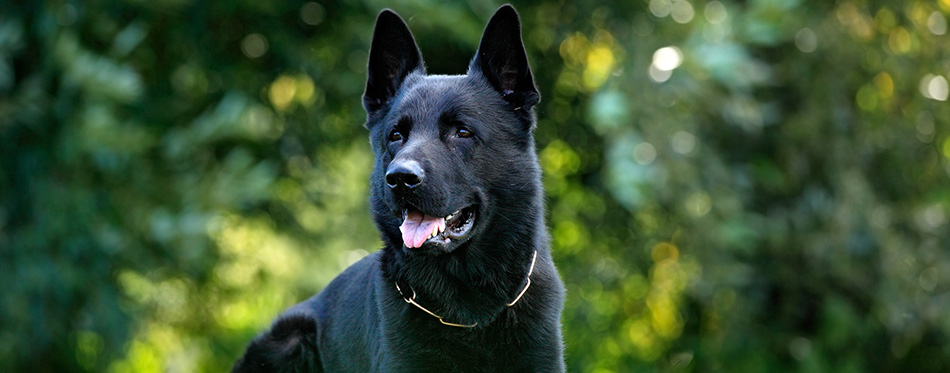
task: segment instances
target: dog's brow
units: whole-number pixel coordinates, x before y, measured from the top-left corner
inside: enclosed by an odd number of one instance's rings
[[[453,108],[443,112],[440,116],[439,120],[440,124],[444,125],[448,125],[457,122],[461,121],[462,116],[460,112],[457,108]]]

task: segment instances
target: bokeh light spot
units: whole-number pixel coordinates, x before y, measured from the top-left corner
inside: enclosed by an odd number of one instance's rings
[[[878,105],[878,97],[875,89],[870,85],[863,85],[858,91],[856,95],[856,102],[861,109],[868,112],[876,110]]]
[[[710,196],[704,192],[701,191],[692,193],[688,196],[685,202],[685,206],[688,213],[695,217],[701,217],[707,214],[711,209],[712,205]]]
[[[295,75],[283,74],[276,79],[269,87],[267,91],[267,95],[274,108],[280,111],[285,111],[289,109],[296,103],[308,106],[312,104],[316,101],[316,88],[312,80],[309,76],[301,74]]]
[[[672,0],[650,0],[649,7],[650,11],[654,16],[659,17],[665,17],[671,13],[672,7]]]
[[[946,101],[950,92],[948,85],[948,81],[942,76],[933,76],[929,81],[927,85],[927,95],[931,98],[938,101]]]
[[[895,27],[888,36],[888,45],[891,51],[896,54],[901,54],[909,52],[912,45],[912,41],[910,33],[902,27]]]
[[[878,90],[878,93],[881,98],[887,98],[891,97],[893,93],[894,85],[893,81],[889,74],[885,72],[883,72],[874,77],[874,83]]]
[[[814,32],[808,28],[803,28],[796,33],[795,38],[795,44],[798,49],[803,52],[808,53],[812,52],[816,49],[817,45],[817,38]]]
[[[702,34],[704,39],[711,43],[716,43],[720,42],[724,39],[727,30],[725,26],[720,24],[709,23],[705,25],[704,24]]]
[[[366,250],[360,249],[356,249],[352,250],[347,250],[342,256],[341,254],[342,263],[341,267],[348,267],[354,264],[365,257],[370,254]]]
[[[56,17],[58,24],[62,26],[70,26],[74,24],[79,14],[76,8],[73,4],[67,2],[57,11]]]
[[[811,341],[806,338],[802,337],[795,337],[790,341],[788,346],[790,355],[797,360],[804,360],[810,355],[811,351]]]
[[[301,6],[300,11],[300,16],[302,21],[306,24],[311,26],[315,26],[320,24],[324,19],[325,15],[325,11],[323,7],[319,3],[313,2],[307,2]]]
[[[293,78],[284,74],[278,78],[274,83],[272,83],[268,91],[268,96],[274,107],[280,110],[284,110],[288,108],[293,99],[296,92],[296,85]]]
[[[931,230],[936,229],[943,225],[946,221],[946,216],[943,208],[941,204],[937,203],[923,209],[920,215],[923,224],[926,228]]]
[[[314,97],[315,93],[315,86],[313,81],[309,77],[305,75],[301,75],[295,79],[296,89],[295,99],[301,103],[307,103],[311,101]]]
[[[632,299],[641,300],[646,296],[649,290],[649,285],[645,278],[638,274],[632,274],[624,283],[624,293]]]
[[[583,80],[585,88],[589,90],[593,90],[599,87],[605,83],[610,75],[615,63],[614,55],[609,47],[602,45],[597,45],[588,53],[586,61],[586,66],[583,73]]]
[[[683,60],[683,56],[680,50],[676,47],[669,46],[661,48],[654,52],[653,57],[653,65],[658,69],[664,71],[670,71],[680,66]]]
[[[268,49],[268,43],[265,37],[260,34],[254,33],[244,37],[241,43],[241,49],[245,56],[252,58],[258,58],[264,55]]]
[[[679,257],[679,251],[677,247],[667,242],[662,242],[653,246],[651,253],[651,257],[655,262],[659,262],[667,260],[677,261]]]
[[[647,303],[650,309],[653,326],[656,333],[665,339],[670,340],[675,339],[681,333],[682,323],[677,310],[673,297],[666,295],[647,298]]]
[[[674,0],[671,7],[671,18],[676,22],[681,24],[685,24],[690,22],[694,17],[695,12],[693,6],[689,1],[685,0]]]
[[[629,323],[627,336],[637,349],[641,358],[645,358],[647,354],[646,351],[650,351],[654,344],[654,336],[648,323],[645,320],[639,319]]]
[[[559,47],[559,53],[568,67],[577,69],[582,66],[584,61],[591,46],[589,39],[584,35],[580,33],[576,33],[575,35],[565,38]]]
[[[946,101],[950,92],[950,88],[946,79],[942,76],[930,74],[927,74],[920,80],[919,87],[920,92],[924,97],[939,101]]]
[[[546,174],[553,176],[564,176],[576,172],[580,165],[580,160],[577,154],[569,145],[562,141],[558,140],[552,142],[539,153],[539,160]]]
[[[713,24],[719,24],[723,22],[728,18],[728,14],[726,8],[721,2],[717,1],[712,1],[707,3],[704,9],[704,15],[707,21]]]
[[[874,34],[874,30],[872,22],[866,14],[858,9],[858,7],[852,2],[844,2],[835,12],[836,17],[843,26],[847,26],[852,37],[859,41],[870,41]]]
[[[655,67],[652,63],[648,69],[648,74],[651,80],[658,83],[661,83],[669,80],[672,75],[672,70],[661,70]]]
[[[927,26],[930,32],[935,35],[942,35],[946,34],[947,30],[947,22],[945,17],[939,11],[935,11],[927,18]]]
[[[884,7],[877,12],[874,17],[874,24],[877,29],[882,33],[886,33],[892,30],[897,24],[897,20],[894,14],[888,8]]]
[[[935,119],[929,111],[923,111],[917,115],[916,124],[917,138],[923,143],[930,143],[934,140],[935,130]]]
[[[585,242],[586,233],[583,227],[576,222],[572,221],[563,221],[554,226],[553,235],[558,249],[571,253],[576,252],[581,248],[583,243]]]
[[[918,86],[920,94],[926,98],[932,98],[929,92],[929,88],[930,80],[936,77],[932,74],[925,74],[921,79]]]
[[[629,123],[629,100],[623,92],[624,91],[610,89],[603,90],[592,97],[588,112],[591,124],[598,133],[604,134],[621,127]]]
[[[936,267],[930,267],[923,270],[918,278],[918,283],[923,290],[930,292],[934,290],[939,282],[939,275]]]
[[[81,366],[89,370],[94,370],[100,353],[103,349],[103,338],[98,334],[91,331],[78,331],[75,336],[76,350],[76,357]]]
[[[633,153],[634,160],[638,163],[642,165],[648,165],[652,163],[655,159],[657,154],[655,147],[651,144],[647,142],[642,142],[635,147]]]
[[[696,137],[692,134],[686,131],[678,131],[672,136],[671,141],[671,145],[674,151],[681,154],[688,154],[694,150],[696,142]]]

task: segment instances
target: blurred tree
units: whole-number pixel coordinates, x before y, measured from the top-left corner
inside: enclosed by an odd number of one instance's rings
[[[950,108],[947,104],[950,63],[947,23],[950,1],[652,0],[625,2],[589,0],[570,2],[519,1],[525,41],[542,95],[537,136],[547,192],[555,258],[569,291],[564,321],[570,371],[950,371],[950,272],[948,224],[950,209]],[[96,0],[8,3],[0,14],[0,265],[0,371],[226,371],[248,341],[282,309],[318,291],[343,268],[380,246],[365,203],[371,161],[360,102],[373,20],[380,8],[393,7],[409,21],[432,73],[462,74],[496,2],[436,3],[422,0],[337,2],[115,2]]]

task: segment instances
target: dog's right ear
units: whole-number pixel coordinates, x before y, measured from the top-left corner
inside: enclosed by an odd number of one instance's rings
[[[408,27],[401,17],[391,10],[385,9],[378,14],[374,32],[368,62],[366,87],[363,98],[364,109],[368,112],[373,112],[384,106],[395,94],[405,78],[413,71],[425,72],[422,56]]]

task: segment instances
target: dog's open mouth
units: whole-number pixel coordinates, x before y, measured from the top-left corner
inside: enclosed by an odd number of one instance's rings
[[[444,217],[433,217],[411,207],[403,211],[403,222],[400,227],[404,244],[408,248],[418,248],[427,242],[445,244],[462,239],[468,234],[474,224],[475,218],[475,209],[472,205]]]

